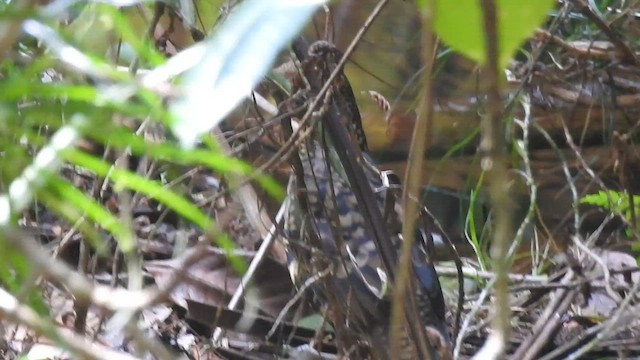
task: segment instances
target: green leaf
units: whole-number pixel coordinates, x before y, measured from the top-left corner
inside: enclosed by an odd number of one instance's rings
[[[482,64],[486,63],[485,33],[483,23],[483,15],[479,0],[435,0],[434,23],[435,30],[442,40],[453,49]],[[499,66],[505,68],[515,52],[521,45],[544,20],[556,1],[549,0],[516,1],[512,0],[495,0],[498,20]],[[426,1],[422,0],[419,5],[426,6]]]
[[[580,203],[598,206],[608,210],[617,209],[628,206],[628,198],[626,195],[616,191],[610,190],[605,191],[601,190],[596,194],[592,194],[586,195],[580,199]]]

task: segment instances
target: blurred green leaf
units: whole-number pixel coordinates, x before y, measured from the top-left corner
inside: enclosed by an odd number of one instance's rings
[[[135,249],[135,245],[132,240],[130,230],[126,228],[117,217],[109,212],[106,208],[67,182],[57,177],[51,176],[47,182],[48,186],[53,188],[61,198],[91,220],[113,235],[124,254],[129,253]]]
[[[13,294],[19,294],[19,299],[23,301],[35,311],[39,314],[44,315],[49,314],[49,308],[45,302],[39,289],[35,283],[35,278],[30,261],[22,254],[18,252],[7,243],[4,238],[5,233],[0,231],[0,262],[3,264],[0,267],[0,284],[5,289]]]
[[[132,133],[127,129],[111,127],[107,127],[99,132],[89,131],[86,135],[101,142],[108,142],[113,146],[121,148],[128,147],[134,155],[146,155],[158,160],[170,161],[170,162],[183,165],[203,165],[223,174],[230,173],[234,173],[246,176],[252,177],[266,190],[269,195],[279,200],[284,199],[285,195],[284,191],[280,185],[273,179],[267,175],[255,173],[252,167],[248,164],[238,159],[229,157],[217,151],[198,149],[185,150],[170,142],[156,143],[151,143],[147,142],[141,137]]]
[[[213,27],[216,22],[219,18],[220,10],[223,6],[226,0],[193,0],[194,7],[196,14],[196,25],[200,25],[204,29],[205,33],[209,32]]]
[[[633,198],[634,208],[632,209],[630,205],[630,198],[628,194],[612,190],[601,190],[596,194],[589,194],[582,197],[579,202],[583,204],[588,204],[601,207],[615,214],[624,216],[632,224],[638,222],[633,220],[633,216],[638,218],[640,211],[640,196],[634,196]],[[633,235],[633,231],[628,228],[627,233],[628,237]]]
[[[214,221],[205,214],[193,204],[182,196],[154,181],[145,178],[129,171],[114,166],[94,156],[75,149],[67,149],[63,154],[66,160],[72,163],[90,170],[103,177],[107,177],[113,182],[116,187],[125,188],[144,194],[156,200],[177,213],[180,217],[193,223],[198,226],[205,232],[215,236],[214,240],[223,249],[231,252],[235,247],[232,241],[218,229]],[[242,273],[247,269],[241,258],[229,254],[229,258],[236,270]]]
[[[580,199],[580,203],[593,205],[602,207],[606,209],[610,209],[614,206],[619,206],[623,204],[623,194],[619,192],[611,190],[604,191],[602,190],[596,194],[592,194],[586,195]]]
[[[24,99],[26,93],[30,98],[39,97],[53,99],[60,99],[93,102],[98,97],[98,90],[95,86],[83,85],[47,84],[36,84],[29,82],[24,79],[14,78],[2,85],[3,93],[2,98],[5,100],[20,100]]]
[[[106,237],[98,229],[93,222],[85,221],[86,215],[79,207],[65,197],[67,195],[64,191],[60,191],[54,183],[56,177],[50,174],[43,174],[47,179],[47,186],[39,190],[37,194],[38,201],[47,208],[71,224],[82,234],[84,239],[98,251],[98,253],[104,254],[104,251],[107,247]],[[64,182],[62,179],[56,179],[60,182]]]
[[[333,333],[334,331],[333,327],[327,323],[326,318],[319,314],[313,314],[300,319],[296,325],[302,328],[316,330],[322,330],[329,333]]]
[[[63,153],[66,160],[72,163],[90,170],[103,177],[109,177],[116,187],[131,189],[146,195],[162,203],[166,206],[176,211],[179,215],[195,224],[205,231],[211,230],[214,226],[213,222],[207,215],[203,213],[194,205],[178,194],[154,181],[142,177],[129,171],[114,166],[94,156],[75,149],[68,149]]]
[[[23,24],[23,31],[47,45],[48,50],[67,66],[78,73],[92,76],[98,79],[108,79],[114,81],[131,81],[131,75],[119,71],[113,66],[103,57],[98,57],[87,54],[66,42],[53,28],[33,19],[28,19]]]
[[[97,55],[104,55],[118,43],[114,31],[113,17],[106,13],[107,5],[97,2],[91,2],[86,5],[80,13],[67,28],[68,33],[72,35],[77,46],[86,52]]]
[[[455,50],[482,64],[486,63],[486,44],[482,13],[479,0],[435,0],[434,25],[435,30],[442,41]],[[511,0],[495,0],[498,20],[499,66],[505,69],[515,52],[537,27],[541,25],[557,1],[553,0],[516,1]],[[428,1],[420,0],[419,4],[423,7],[428,6]]]
[[[122,50],[124,46],[130,48],[132,55],[143,60],[143,66],[156,66],[165,62],[164,56],[157,51],[154,44],[145,36],[139,36],[146,33],[150,25],[151,11],[147,11],[149,16],[145,16],[142,6],[120,8],[109,6],[104,6],[101,11],[105,15],[111,19],[114,30],[123,43],[119,45]],[[125,56],[123,60],[131,60]]]

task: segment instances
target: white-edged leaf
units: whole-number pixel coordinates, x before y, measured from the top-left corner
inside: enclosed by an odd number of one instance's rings
[[[184,97],[175,103],[171,110],[177,117],[171,128],[184,147],[192,147],[198,137],[216,125],[245,98],[270,67],[275,57],[280,50],[304,25],[317,7],[323,4],[326,0],[247,0],[235,8],[222,26],[205,45],[205,51],[197,52],[200,57],[194,67],[184,76]]]

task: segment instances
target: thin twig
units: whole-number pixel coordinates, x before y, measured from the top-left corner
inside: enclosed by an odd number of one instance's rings
[[[415,292],[409,277],[411,273],[412,262],[411,257],[416,237],[415,233],[416,221],[419,212],[420,192],[422,184],[422,164],[424,160],[424,154],[428,145],[428,131],[431,125],[433,115],[431,78],[435,59],[433,54],[434,48],[434,36],[432,28],[434,6],[431,2],[428,7],[422,10],[422,35],[424,52],[422,57],[425,64],[425,70],[423,74],[423,93],[412,137],[405,179],[405,185],[403,191],[402,203],[404,218],[402,229],[403,241],[397,277],[393,297],[393,305],[391,323],[392,334],[390,340],[391,353],[398,354],[401,350],[401,328],[407,312],[411,309],[404,309],[406,297],[415,298]],[[425,347],[420,340],[416,339],[416,348]],[[431,348],[430,344],[427,343],[426,348]],[[426,352],[429,357],[433,356]]]
[[[557,313],[558,308],[560,308],[563,301],[568,295],[571,290],[566,288],[559,288],[551,296],[551,300],[543,312],[538,319],[532,330],[531,335],[523,340],[519,348],[515,352],[513,356],[514,359],[521,359],[526,356],[529,358],[535,357],[542,345],[546,342],[546,337],[544,342],[537,340],[552,316]],[[562,284],[568,283],[573,281],[575,274],[570,270],[564,276],[560,282]]]
[[[470,329],[471,323],[480,309],[484,303],[486,298],[490,295],[490,291],[493,286],[495,282],[495,278],[492,278],[487,284],[478,297],[478,299],[473,303],[473,307],[465,317],[457,337],[455,340],[454,354],[453,355],[455,359],[460,358],[460,352],[462,349],[463,343],[465,339],[467,331]]]
[[[280,224],[283,219],[288,200],[285,200],[277,213],[275,223],[271,225],[269,232],[264,238],[261,245],[250,264],[246,272],[243,276],[240,283],[229,302],[227,306],[228,309],[233,310],[237,307],[245,292],[246,288],[251,281],[257,269],[265,258],[276,238],[278,224]],[[222,328],[216,328],[212,336],[212,340],[214,344],[218,342],[222,333]]]
[[[602,270],[604,277],[605,284],[605,288],[607,295],[617,303],[621,303],[622,299],[613,289],[611,286],[611,277],[610,272],[608,266],[603,259],[592,250],[588,246],[583,243],[577,235],[573,235],[575,236],[571,236],[572,241],[577,248],[581,250],[596,262]]]
[[[524,120],[515,122],[520,125],[523,131],[522,140],[520,143],[516,144],[519,153],[523,161],[524,171],[523,175],[530,190],[529,205],[525,218],[521,223],[515,234],[514,240],[509,250],[509,257],[513,256],[516,250],[522,241],[526,230],[532,221],[534,215],[537,202],[537,187],[534,180],[530,157],[529,154],[529,137],[532,120],[531,109],[531,105],[529,97],[527,95],[522,102],[524,113]]]
[[[289,313],[291,309],[302,297],[307,290],[316,283],[328,275],[332,273],[333,269],[331,267],[327,267],[327,268],[312,276],[305,281],[298,289],[296,293],[292,299],[290,299],[280,312],[274,322],[273,326],[267,335],[267,338],[271,338],[277,330],[280,323],[284,320],[285,316]]]
[[[509,190],[504,188],[508,181],[506,166],[500,156],[503,150],[502,116],[500,89],[498,54],[499,48],[497,30],[498,17],[494,0],[482,0],[480,3],[482,8],[486,51],[486,64],[484,68],[487,84],[487,113],[482,120],[482,138],[480,146],[484,154],[482,161],[482,168],[486,171],[490,197],[495,216],[495,227],[491,249],[491,254],[495,264],[496,277],[495,290],[495,300],[493,304],[493,322],[492,331],[484,346],[474,358],[481,359],[497,359],[503,356],[510,331],[510,310],[508,294],[508,279],[507,275],[510,262],[508,255],[509,243],[513,237],[511,226],[512,213],[509,196]]]
[[[508,274],[509,281],[519,283],[543,283],[548,281],[549,277],[545,275],[540,276],[538,275],[514,274]],[[468,266],[466,267],[462,267],[462,271],[465,277],[473,279],[494,279],[497,275],[492,272],[479,270]],[[436,270],[439,275],[449,277],[458,276],[458,270],[449,266],[435,266]]]

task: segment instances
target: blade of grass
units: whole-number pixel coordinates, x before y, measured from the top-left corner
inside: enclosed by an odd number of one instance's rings
[[[221,248],[229,253],[229,258],[235,269],[241,273],[246,272],[246,265],[239,257],[231,255],[235,247],[231,239],[220,231],[214,221],[205,214],[198,208],[186,199],[178,194],[164,187],[155,181],[149,180],[129,171],[114,167],[108,163],[91,155],[75,149],[69,149],[63,152],[63,156],[67,161],[94,171],[98,175],[104,177],[108,177],[115,185],[133,190],[146,195],[158,201],[174,211],[181,217],[199,226],[202,230],[211,235],[213,239]]]
[[[118,218],[112,214],[103,206],[91,198],[87,196],[81,191],[74,187],[68,182],[54,176],[49,176],[47,180],[47,185],[52,188],[61,199],[65,201],[67,205],[72,205],[75,209],[113,235],[123,253],[129,253],[135,250],[135,245],[128,229],[122,225]]]

